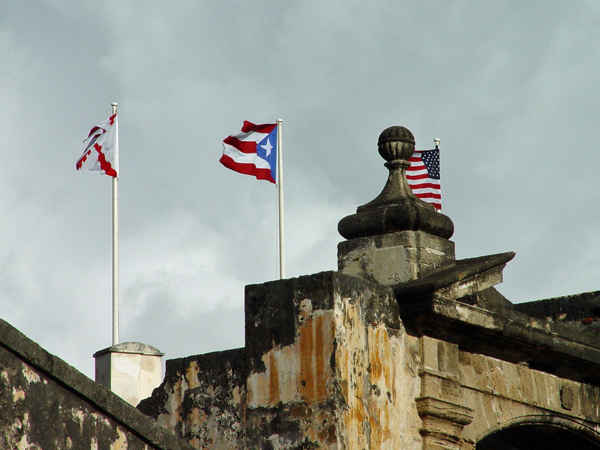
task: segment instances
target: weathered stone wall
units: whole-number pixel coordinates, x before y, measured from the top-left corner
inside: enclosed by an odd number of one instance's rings
[[[465,427],[463,435],[470,442],[477,442],[494,431],[510,426],[527,423],[557,423],[562,427],[578,431],[585,429],[588,435],[594,435],[600,443],[600,387],[563,379],[547,373],[531,369],[524,364],[515,364],[477,354],[459,352],[459,367],[461,384],[467,405],[475,411],[473,422]]]
[[[263,342],[273,342],[269,331],[282,328],[295,331],[294,340],[285,345],[276,345],[261,356],[248,380],[248,417],[254,433],[248,441],[248,448],[291,448],[348,449],[419,448],[421,440],[418,430],[419,419],[413,400],[419,382],[407,345],[407,337],[399,320],[397,303],[390,289],[354,278],[331,272],[294,280],[285,294],[277,284],[259,288],[260,296],[250,290],[248,301],[262,304],[259,315],[247,315],[247,333],[254,335],[259,329]],[[268,313],[271,302],[278,307],[284,302],[293,306],[293,314],[287,315],[287,320],[273,321]],[[265,426],[264,416],[277,418],[277,425]],[[259,338],[251,336],[251,342]]]
[[[424,438],[424,450],[435,449],[456,449],[471,450],[485,437],[497,431],[513,426],[527,424],[550,424],[600,442],[600,387],[562,378],[551,374],[529,368],[526,364],[516,364],[480,354],[460,350],[458,345],[423,335],[419,340],[419,373],[422,381],[420,395],[415,397],[422,418],[421,433]]]
[[[259,449],[421,449],[420,420],[414,400],[419,391],[417,339],[407,336],[399,320],[398,307],[392,289],[334,272],[247,287],[246,299],[246,349],[168,361],[165,382],[139,408],[198,448],[231,449],[236,448]]]
[[[244,348],[177,359],[167,361],[165,378],[161,386],[154,391],[152,397],[141,402],[137,409],[152,417],[161,425],[175,433],[196,448],[210,448],[226,450],[244,448],[245,444],[244,412],[246,403],[246,357]]]
[[[190,447],[162,428],[157,425],[119,397],[86,377],[59,359],[46,352],[5,322],[0,321],[0,449],[54,449],[58,450],[77,449],[114,450],[184,450]]]
[[[339,440],[341,449],[421,449],[420,422],[414,399],[419,393],[418,356],[414,348],[414,340],[407,336],[393,307],[389,308],[390,317],[371,316],[374,301],[385,305],[395,305],[395,299],[391,293],[378,292],[378,295],[366,288],[363,292],[353,292],[354,296],[343,296],[349,293],[339,293],[335,298],[336,332],[335,378],[340,385],[342,400],[340,409]]]
[[[278,426],[253,432],[262,434],[262,439],[249,439],[247,448],[384,449],[421,449],[420,421],[414,399],[419,390],[418,363],[413,340],[407,336],[399,319],[398,306],[391,289],[356,278],[330,272],[309,277],[302,277],[290,283],[286,294],[279,284],[257,287],[261,295],[254,295],[251,289],[247,301],[262,304],[259,316],[247,315],[247,331],[251,336],[250,341],[256,341],[255,330],[260,330],[262,342],[274,342],[269,330],[287,329],[295,331],[295,339],[287,345],[276,345],[261,355],[261,364],[253,364],[257,369],[249,377],[249,417],[259,417],[267,412],[270,417],[278,417]],[[272,320],[268,310],[284,303],[293,306],[293,314],[286,315],[287,321]],[[258,418],[251,424],[261,427]]]
[[[447,299],[442,310],[423,302],[418,323],[411,317],[411,334],[407,333],[400,318],[397,294],[394,289],[335,272],[326,273],[246,287],[246,342],[251,344],[243,349],[168,361],[165,382],[140,408],[198,449],[355,449],[474,450],[478,441],[497,430],[520,423],[550,423],[596,436],[600,422],[600,388],[581,379],[562,377],[560,373],[572,373],[557,366],[552,374],[512,360],[543,352],[543,346],[554,345],[552,359],[545,360],[545,367],[560,362],[559,351],[570,361],[581,350],[579,358],[595,361],[593,342],[586,338],[579,342],[575,330],[565,330],[505,311],[500,303],[494,311]],[[492,325],[502,320],[510,322],[521,334],[511,333],[513,350],[507,354],[507,340]],[[515,354],[521,338],[527,340],[527,347]],[[481,323],[480,316],[495,318]],[[496,333],[496,348],[491,333]],[[570,340],[565,347],[561,339]]]
[[[361,277],[374,282],[385,285],[391,285],[421,278],[450,265],[454,262],[455,254],[454,242],[419,231],[401,231],[393,233],[359,238],[340,242],[338,246],[338,270],[343,273]]]

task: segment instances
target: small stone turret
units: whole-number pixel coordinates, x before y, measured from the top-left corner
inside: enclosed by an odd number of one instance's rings
[[[154,389],[161,383],[162,359],[163,353],[149,345],[137,342],[124,342],[99,351],[94,354],[96,362],[95,374],[96,382],[111,390],[129,403],[135,406],[143,399],[149,397]]]
[[[338,232],[349,241],[338,244],[338,268],[341,272],[362,277],[381,284],[391,285],[416,279],[454,263],[454,243],[449,240],[454,231],[454,226],[450,218],[436,211],[434,207],[417,198],[412,192],[406,179],[406,169],[410,166],[409,159],[415,151],[415,140],[411,131],[404,127],[394,126],[382,131],[378,141],[378,149],[380,154],[386,161],[385,165],[389,170],[388,180],[381,193],[374,200],[357,208],[357,213],[346,217],[338,223]]]

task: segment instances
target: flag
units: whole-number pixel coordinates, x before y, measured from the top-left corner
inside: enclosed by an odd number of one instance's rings
[[[240,173],[254,176],[258,179],[268,180],[272,183],[276,183],[277,177],[276,169],[277,157],[277,124],[266,124],[256,125],[245,120],[242,129],[242,130],[230,136],[223,140],[223,154],[220,161],[225,167]]]
[[[406,177],[409,185],[415,196],[426,202],[434,205],[437,210],[441,210],[441,196],[440,171],[439,148],[431,150],[415,151],[412,157],[409,158],[410,166],[406,171]]]
[[[95,127],[93,127],[84,143],[86,143],[86,148],[76,165],[76,170],[87,170],[99,172],[106,175],[114,177],[118,177],[118,152],[117,129],[117,115],[116,113],[110,117],[99,125]]]

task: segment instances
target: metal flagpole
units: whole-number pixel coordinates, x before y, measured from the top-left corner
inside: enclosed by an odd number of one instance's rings
[[[285,279],[285,264],[284,241],[284,215],[283,194],[282,145],[282,132],[281,127],[283,120],[281,119],[277,119],[277,176],[278,198],[278,226],[279,248],[279,271],[280,279]]]
[[[112,346],[119,344],[119,288],[118,253],[118,178],[119,172],[117,172],[117,176],[113,177],[112,186],[112,217],[113,221],[112,226],[113,233],[112,248],[113,263],[112,266],[112,277],[113,285],[112,289],[113,299],[113,309],[112,316],[113,320],[112,327]],[[117,159],[117,168],[119,167],[118,163],[119,153],[118,118],[117,116],[115,127],[115,155]],[[111,103],[113,115],[117,113],[117,109],[118,103]]]

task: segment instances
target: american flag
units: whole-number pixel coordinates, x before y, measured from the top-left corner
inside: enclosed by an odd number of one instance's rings
[[[441,210],[441,196],[440,171],[439,148],[430,150],[415,151],[412,157],[409,159],[410,165],[406,172],[406,177],[409,185],[415,196],[426,202],[434,205],[437,210]]]

